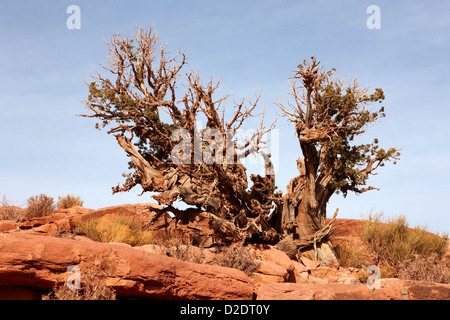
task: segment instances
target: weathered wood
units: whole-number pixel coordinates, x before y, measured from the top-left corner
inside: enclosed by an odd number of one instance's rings
[[[363,107],[370,102],[380,102],[385,98],[380,88],[370,95],[355,82],[346,89],[333,73],[322,71],[314,56],[311,63],[303,62],[296,71],[290,89],[295,101],[294,107],[277,103],[295,127],[303,158],[297,160],[299,175],[290,181],[285,194],[276,190],[274,169],[270,155],[263,151],[267,144],[262,137],[272,129],[273,123],[268,129],[263,125],[264,111],[258,131],[242,141],[234,140],[234,135],[249,118],[253,117],[260,95],[254,103],[242,101],[234,104],[230,122],[224,118],[228,95],[216,97],[220,82],[204,84],[198,73],[191,72],[182,77],[181,69],[186,65],[185,54],[169,55],[154,31],[139,28],[133,40],[115,34],[107,44],[110,54],[105,70],[111,73],[113,79],[109,79],[97,73],[89,87],[89,96],[85,104],[92,114],[82,116],[98,118],[97,128],[113,125],[108,132],[116,137],[118,144],[130,158],[129,167],[131,173],[125,174],[126,182],[113,188],[113,193],[128,191],[139,184],[145,192],[157,192],[152,196],[181,222],[190,223],[192,217],[204,213],[174,209],[173,203],[181,201],[205,213],[217,239],[225,243],[236,242],[255,242],[277,244],[292,257],[312,249],[315,258],[325,262],[335,262],[335,255],[328,239],[331,224],[325,225],[327,202],[335,191],[364,193],[375,188],[365,186],[366,178],[384,162],[398,157],[398,149],[392,148],[387,151],[378,148],[377,141],[370,145],[350,146],[353,137],[364,132],[364,127],[384,115],[383,111],[369,112]],[[239,161],[256,154],[261,155],[264,161],[264,174],[247,176],[246,169]],[[197,125],[199,118],[208,120],[204,129]],[[160,116],[161,110],[170,116],[166,124]],[[296,80],[301,80],[301,94]]]
[[[336,219],[338,212],[338,208],[329,223],[313,234],[313,235],[304,237],[297,239],[294,238],[293,234],[288,235],[278,242],[277,247],[280,250],[286,253],[290,258],[298,257],[299,253],[307,251],[313,251],[313,255],[316,260],[319,260],[325,264],[333,263],[337,263],[336,255],[331,244],[327,238],[331,230],[333,224]]]

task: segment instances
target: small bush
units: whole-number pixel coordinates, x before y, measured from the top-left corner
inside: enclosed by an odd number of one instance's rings
[[[64,223],[64,224],[57,226],[57,228],[55,232],[54,233],[50,233],[51,236],[68,239],[75,239],[76,237],[80,232],[80,226],[77,226],[71,229],[67,229],[67,223]]]
[[[143,230],[140,224],[131,217],[115,216],[105,216],[105,217],[90,219],[81,223],[80,226],[80,232],[84,234],[87,237],[95,241],[102,242],[116,242],[125,243],[134,246],[139,246],[153,242],[153,234],[149,231]]]
[[[53,198],[48,196],[44,194],[37,196],[32,196],[26,200],[28,206],[26,210],[26,219],[30,219],[36,217],[40,217],[48,215],[54,211],[55,207]]]
[[[335,252],[336,252],[339,263],[340,266],[345,267],[355,267],[360,268],[365,266],[365,258],[366,256],[362,248],[351,243],[347,241],[343,241],[334,247]]]
[[[400,216],[384,220],[382,218],[382,214],[370,215],[367,222],[363,226],[361,230],[360,237],[376,255],[378,264],[381,270],[383,277],[393,277],[398,276],[402,263],[413,258],[416,254],[425,257],[435,254],[440,258],[446,253],[446,236],[442,237],[438,235],[428,232],[425,227],[417,227],[413,229],[409,228],[405,216]]]
[[[81,273],[81,289],[74,289],[68,288],[65,284],[60,286],[56,286],[53,288],[53,292],[43,297],[44,300],[116,300],[116,295],[114,289],[106,285],[107,273],[99,268],[97,267],[92,267]]]
[[[69,194],[63,197],[59,196],[58,198],[57,207],[59,209],[66,209],[71,208],[75,206],[79,206],[82,207],[83,205],[83,201],[79,198],[81,197],[77,196],[70,195]]]
[[[450,270],[447,264],[435,253],[434,253],[427,257],[417,256],[411,259],[404,261],[400,267],[399,276],[400,279],[409,280],[426,281],[442,283],[450,283]]]
[[[260,264],[256,261],[251,254],[246,248],[242,247],[234,248],[236,247],[227,247],[222,249],[221,253],[217,254],[214,258],[213,263],[222,266],[238,269],[244,272],[248,275],[250,275],[258,269]]]
[[[14,205],[11,201],[7,200],[6,196],[4,194],[0,204],[0,220],[7,220],[15,222],[19,222],[21,220],[20,211]]]
[[[178,259],[185,261],[196,263],[201,263],[205,257],[201,248],[196,247],[189,244],[185,244],[180,237],[171,237],[169,238],[159,239],[157,242],[161,252],[161,254]]]

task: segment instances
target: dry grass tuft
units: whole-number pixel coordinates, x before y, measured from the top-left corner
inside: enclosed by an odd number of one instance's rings
[[[427,257],[417,256],[411,259],[404,261],[400,267],[399,276],[400,279],[409,280],[427,281],[441,283],[450,283],[450,271],[449,267],[446,262],[442,259],[435,253],[434,253]]]
[[[92,240],[100,242],[116,242],[125,243],[134,246],[139,246],[151,243],[153,242],[153,233],[147,230],[143,230],[139,222],[138,222],[131,217],[115,216],[106,216],[98,218],[90,219],[85,221],[80,224],[80,232]]]
[[[221,252],[214,257],[213,263],[222,266],[239,269],[244,272],[248,275],[250,275],[258,269],[260,264],[254,259],[249,250],[243,247],[226,247],[221,249]]]
[[[108,275],[105,271],[97,267],[91,267],[81,273],[81,289],[72,289],[65,285],[57,286],[53,287],[53,292],[43,297],[43,300],[116,300],[116,295],[114,289],[106,285],[106,279]]]
[[[370,249],[376,256],[377,263],[380,268],[383,278],[398,276],[404,262],[410,260],[416,256],[420,256],[426,258],[434,254],[440,260],[446,251],[446,235],[441,236],[429,232],[426,227],[419,226],[413,229],[409,228],[405,216],[401,215],[397,217],[387,219],[383,219],[382,213],[375,215],[370,214],[368,219],[361,229],[360,236]]]
[[[75,206],[79,206],[82,207],[83,205],[83,201],[79,198],[81,197],[77,196],[70,195],[69,194],[63,197],[59,196],[58,198],[57,207],[59,209],[66,209],[71,208]]]
[[[347,241],[342,241],[334,247],[336,253],[339,261],[339,265],[343,267],[354,267],[361,268],[365,266],[365,262],[366,254],[362,248],[351,243]]]
[[[7,220],[15,222],[19,222],[22,218],[20,214],[20,210],[17,209],[11,201],[7,200],[6,195],[3,195],[2,199],[0,203],[0,220]]]
[[[202,263],[205,257],[202,249],[191,245],[190,243],[185,243],[181,237],[173,236],[171,237],[167,237],[160,239],[158,239],[157,244],[159,247],[161,254],[178,259],[189,262],[198,263]]]

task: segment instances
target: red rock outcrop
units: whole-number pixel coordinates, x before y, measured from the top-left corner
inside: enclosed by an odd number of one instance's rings
[[[429,283],[420,281],[406,281],[394,279],[382,279],[380,289],[370,289],[366,286],[362,284],[357,285],[337,284],[327,284],[275,283],[264,285],[256,288],[255,292],[258,300],[450,300],[450,285],[444,284]]]
[[[10,221],[4,220],[0,220],[0,232],[11,231],[11,230],[15,230],[17,226],[16,223]]]
[[[116,291],[117,296],[165,299],[251,299],[253,290],[251,279],[239,270],[216,266],[190,263],[119,244],[105,244],[83,239],[72,240],[46,236],[18,233],[2,233],[0,237],[0,286],[18,286],[51,290],[55,283],[64,283],[67,273],[67,268],[72,265],[77,265],[82,270],[90,266],[98,266],[108,272],[107,285],[112,286]]]
[[[108,272],[107,285],[114,288],[118,297],[129,298],[174,299],[272,299],[357,300],[378,299],[449,299],[450,284],[439,284],[416,281],[402,281],[394,279],[382,279],[382,288],[373,290],[358,281],[357,268],[343,268],[337,265],[321,266],[319,262],[302,257],[299,261],[293,261],[284,253],[269,245],[253,245],[248,247],[252,255],[259,263],[259,268],[249,277],[239,270],[213,265],[216,253],[214,239],[206,217],[194,210],[182,220],[176,221],[167,213],[161,214],[160,205],[148,204],[131,204],[109,207],[96,210],[77,207],[56,210],[46,217],[35,218],[19,223],[0,221],[0,299],[39,299],[42,292],[48,292],[57,283],[62,285],[69,274],[65,272],[70,265],[78,265],[82,272],[93,265]],[[69,239],[51,236],[74,230],[82,221],[110,215],[132,216],[145,222],[152,220],[156,221],[152,231],[157,235],[178,235],[206,248],[189,246],[195,255],[203,257],[201,264],[186,262],[165,256],[160,244],[152,244],[134,248],[125,244],[99,243],[77,235]],[[351,241],[359,244],[356,234],[363,221],[350,219],[337,219],[334,241]],[[449,253],[445,258],[450,259]]]

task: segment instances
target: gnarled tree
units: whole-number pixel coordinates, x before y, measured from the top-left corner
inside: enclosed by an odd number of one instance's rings
[[[291,84],[291,91],[295,105],[277,103],[295,126],[304,158],[297,161],[300,174],[290,182],[285,195],[276,191],[274,171],[269,155],[265,151],[264,135],[272,129],[273,125],[266,129],[263,124],[264,113],[258,130],[245,140],[238,141],[234,135],[254,114],[259,98],[254,103],[242,101],[233,104],[232,114],[228,115],[225,106],[229,101],[227,96],[215,98],[219,84],[211,81],[204,85],[197,73],[189,72],[183,76],[180,72],[186,64],[184,53],[169,55],[164,46],[160,45],[155,31],[139,28],[132,39],[115,34],[107,44],[109,49],[108,66],[101,66],[110,73],[113,79],[106,78],[97,72],[89,86],[89,97],[84,103],[91,113],[81,116],[98,118],[97,128],[109,126],[108,133],[114,135],[118,143],[131,159],[125,183],[113,188],[113,193],[128,191],[139,184],[145,192],[156,192],[153,198],[166,207],[161,212],[171,211],[177,219],[189,221],[189,215],[207,214],[219,243],[258,242],[276,244],[292,256],[313,250],[314,257],[325,262],[336,262],[327,238],[332,223],[325,224],[327,202],[334,192],[364,192],[374,188],[364,186],[369,175],[386,161],[398,158],[398,150],[393,148],[386,151],[379,149],[377,140],[368,145],[351,146],[352,138],[363,133],[366,126],[384,115],[383,109],[372,112],[365,109],[366,104],[383,100],[384,96],[380,88],[370,95],[355,82],[345,89],[344,83],[337,80],[333,72],[322,72],[313,56],[312,63],[300,65]],[[254,154],[260,154],[265,162],[265,175],[251,175],[249,188],[246,169],[239,161]],[[177,199],[198,208],[183,211],[172,207]],[[199,121],[206,121],[205,128],[199,126]],[[300,80],[303,90],[297,85]],[[177,87],[179,81],[184,85]]]
[[[191,72],[184,77],[179,74],[186,63],[183,52],[170,57],[165,48],[159,44],[156,33],[140,28],[132,39],[115,34],[107,44],[110,52],[108,58],[109,66],[101,66],[115,77],[113,81],[98,73],[89,85],[89,97],[84,103],[93,113],[83,117],[93,117],[102,121],[96,127],[110,126],[108,133],[114,135],[118,143],[131,159],[128,166],[132,173],[126,174],[125,184],[113,188],[113,193],[127,191],[140,184],[144,192],[159,192],[153,198],[166,207],[165,211],[170,211],[179,219],[184,219],[186,214],[172,206],[174,201],[179,200],[207,211],[219,239],[224,242],[241,241],[260,241],[274,243],[278,242],[278,233],[268,225],[268,217],[273,207],[274,179],[270,155],[263,152],[265,143],[262,139],[271,128],[264,128],[262,120],[259,130],[243,141],[238,141],[235,134],[253,113],[259,99],[246,105],[244,101],[233,104],[234,111],[229,120],[225,120],[225,105],[228,96],[218,98],[214,97],[219,84],[211,81],[204,86],[198,74]],[[251,175],[252,185],[249,189],[246,169],[239,161],[257,152],[266,159],[266,176]],[[177,81],[183,78],[186,91],[180,96],[180,88],[176,87]],[[203,119],[206,123],[205,129],[198,125]]]
[[[313,55],[311,63],[305,62],[299,65],[290,84],[290,92],[294,101],[286,104],[277,103],[288,119],[295,124],[296,131],[303,156],[296,161],[300,175],[290,181],[286,194],[281,201],[277,201],[277,211],[273,216],[276,220],[276,228],[279,232],[289,230],[290,236],[285,239],[286,243],[305,251],[311,250],[310,242],[304,239],[313,240],[315,258],[325,261],[334,261],[333,252],[326,236],[330,226],[325,224],[327,203],[333,194],[341,192],[346,196],[349,191],[359,194],[376,188],[366,185],[367,180],[379,166],[383,166],[386,161],[397,160],[400,154],[398,148],[391,148],[386,151],[378,146],[377,138],[371,144],[351,145],[356,136],[363,134],[368,126],[385,116],[383,107],[370,111],[367,106],[376,102],[381,103],[384,99],[383,90],[377,89],[369,95],[368,89],[360,86],[356,79],[348,86],[337,78],[335,70],[323,71]]]

